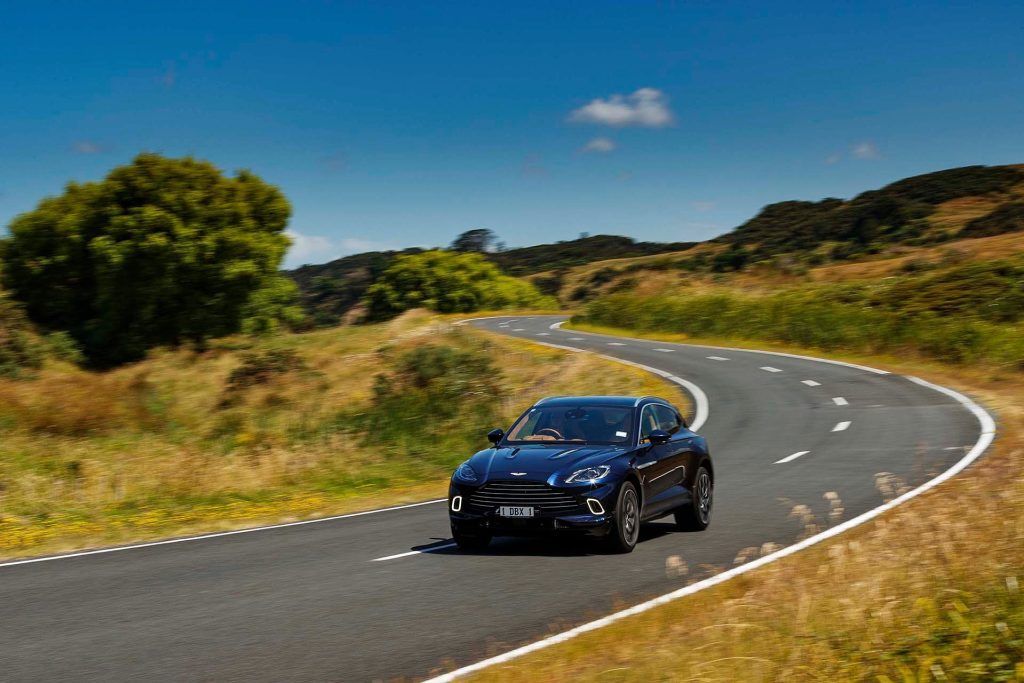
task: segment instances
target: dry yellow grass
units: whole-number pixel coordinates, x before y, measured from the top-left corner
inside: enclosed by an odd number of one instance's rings
[[[898,273],[908,262],[915,261],[938,264],[949,262],[970,262],[996,260],[1024,252],[1024,233],[1019,232],[982,238],[957,240],[930,247],[894,247],[880,256],[868,260],[823,266],[811,270],[809,274],[812,281],[835,282],[868,279],[876,279]]]
[[[483,672],[469,680],[494,681],[872,681],[879,682],[1024,680],[1024,541],[1024,478],[1019,467],[1024,451],[1024,383],[1019,374],[1006,374],[873,357],[856,359],[899,372],[910,373],[972,393],[998,415],[1000,435],[991,451],[977,464],[952,481],[843,536],[747,574],[725,584]],[[880,478],[883,494],[896,495],[900,483]],[[757,556],[762,549],[749,549],[736,559],[741,562]]]
[[[319,516],[445,495],[448,472],[438,467],[403,475],[407,468],[330,426],[340,408],[367,404],[376,374],[389,368],[381,348],[406,349],[429,342],[485,350],[502,370],[504,392],[498,413],[506,425],[538,395],[582,393],[658,393],[682,402],[679,392],[654,376],[586,354],[574,354],[452,326],[448,319],[416,311],[384,325],[331,329],[258,341],[255,348],[292,348],[307,367],[238,393],[225,388],[251,341],[224,340],[208,352],[164,351],[139,364],[105,373],[91,373],[64,366],[47,368],[33,381],[0,380],[0,556],[18,556]],[[466,429],[481,436],[493,425],[466,424]]]

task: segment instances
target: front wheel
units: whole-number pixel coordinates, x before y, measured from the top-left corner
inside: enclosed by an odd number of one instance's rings
[[[691,502],[675,511],[675,520],[680,529],[688,531],[703,531],[709,526],[711,518],[713,495],[713,482],[709,471],[702,464],[695,474]]]
[[[485,549],[493,538],[490,534],[480,533],[470,535],[459,530],[453,525],[451,530],[454,541],[460,550],[467,551],[479,551]]]
[[[620,489],[611,531],[608,537],[608,546],[613,552],[624,553],[632,552],[638,540],[640,524],[640,503],[636,488],[632,483],[626,481]]]

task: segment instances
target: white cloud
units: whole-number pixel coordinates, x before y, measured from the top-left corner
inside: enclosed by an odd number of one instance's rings
[[[692,209],[701,212],[705,212],[713,210],[717,207],[717,203],[713,201],[694,201],[690,203]]]
[[[825,164],[832,165],[838,163],[842,158],[842,154],[837,152],[830,155],[825,159]]]
[[[851,151],[854,158],[861,159],[875,159],[880,158],[881,154],[878,148],[874,143],[867,141],[854,145]]]
[[[668,99],[662,91],[654,88],[641,88],[629,95],[614,94],[606,99],[597,98],[570,113],[568,121],[576,123],[590,123],[615,127],[637,126],[642,127],[663,127],[673,124],[674,116],[668,105]]]
[[[581,147],[579,151],[582,153],[608,153],[616,149],[617,145],[612,139],[605,137],[598,137],[591,140]]]
[[[81,140],[74,143],[73,148],[74,151],[79,154],[97,154],[105,151],[105,148],[101,145],[93,141],[87,140]]]

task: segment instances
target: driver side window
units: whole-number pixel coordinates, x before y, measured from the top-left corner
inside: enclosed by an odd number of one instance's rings
[[[666,406],[660,405],[654,405],[653,409],[658,424],[658,428],[672,435],[676,434],[680,430],[681,424],[678,416],[674,410]]]
[[[640,429],[641,441],[646,440],[652,431],[660,428],[654,410],[655,406],[651,405],[647,405],[642,409],[640,424]]]

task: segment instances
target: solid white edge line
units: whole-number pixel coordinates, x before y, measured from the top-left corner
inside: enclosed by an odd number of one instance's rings
[[[411,508],[443,502],[447,502],[447,498],[443,498],[414,503],[306,520],[220,532],[122,546],[118,546],[49,556],[37,557],[0,563],[0,568],[56,560],[111,553],[157,546],[205,540],[222,537],[283,528],[327,522],[378,513]]]
[[[968,397],[954,390],[911,376],[905,376],[908,380],[951,397],[963,406],[978,419],[982,431],[973,447],[956,463],[941,474],[918,487],[892,500],[834,527],[770,554],[685,587],[563,632],[427,680],[423,683],[446,683],[466,675],[566,641],[586,633],[725,582],[735,577],[793,554],[859,526],[949,480],[975,461],[988,447],[994,439],[996,426],[992,416]],[[860,366],[852,366],[882,374],[890,373]],[[829,361],[810,357],[802,357],[811,360]],[[853,365],[840,362],[836,362],[841,365]]]
[[[837,423],[831,431],[836,432],[844,431],[849,428],[852,423],[851,421],[842,421]]]
[[[799,451],[774,462],[773,464],[782,464],[787,463],[805,455],[809,453],[809,451]]]
[[[440,550],[456,547],[457,543],[450,543],[423,549],[410,551],[388,556],[372,559],[371,562],[379,562],[402,558],[414,555],[431,553]]]

